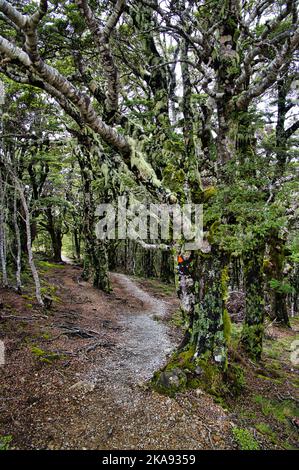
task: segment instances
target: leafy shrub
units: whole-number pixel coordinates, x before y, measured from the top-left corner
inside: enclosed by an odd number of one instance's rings
[[[250,431],[246,429],[235,427],[233,430],[234,439],[235,439],[238,445],[241,450],[259,450],[259,445]]]

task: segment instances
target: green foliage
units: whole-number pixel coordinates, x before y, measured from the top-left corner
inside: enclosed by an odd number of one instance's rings
[[[259,450],[260,448],[258,443],[251,432],[249,430],[242,428],[234,427],[232,431],[235,439],[237,443],[240,450]]]
[[[270,287],[277,292],[286,294],[290,294],[294,292],[294,288],[289,283],[275,279],[271,279],[269,282]]]

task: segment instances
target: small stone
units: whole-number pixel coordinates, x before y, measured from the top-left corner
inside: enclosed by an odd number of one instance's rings
[[[203,371],[203,369],[199,366],[198,365],[195,369],[195,374],[198,375],[202,375]]]
[[[89,382],[83,381],[79,381],[70,387],[70,390],[82,391],[85,393],[91,392],[94,390],[95,386],[95,384]]]
[[[164,387],[171,389],[178,389],[186,384],[187,380],[186,374],[181,370],[179,368],[175,368],[169,371],[163,371],[160,375],[159,379],[159,383]]]

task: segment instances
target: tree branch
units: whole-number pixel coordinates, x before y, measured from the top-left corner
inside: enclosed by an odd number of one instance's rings
[[[87,0],[75,0],[83,15],[91,33],[92,33],[98,48],[107,84],[107,95],[106,99],[107,117],[110,122],[112,121],[118,109],[119,89],[119,79],[118,70],[114,61],[114,59],[109,46],[109,38],[120,17],[126,2],[123,0],[117,0],[116,4],[113,11],[108,20],[104,29],[101,29],[89,5]]]
[[[285,131],[286,140],[287,139],[289,139],[299,128],[299,120],[295,122]]]
[[[236,104],[239,109],[246,107],[250,103],[252,99],[261,95],[274,83],[277,77],[279,70],[283,66],[285,61],[289,54],[295,50],[299,44],[299,29],[297,29],[289,39],[290,40],[286,41],[280,52],[272,61],[269,66],[264,69],[260,75],[258,75],[258,80],[252,83],[246,91],[242,93],[237,100]]]

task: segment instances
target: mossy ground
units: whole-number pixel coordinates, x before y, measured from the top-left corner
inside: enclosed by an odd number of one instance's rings
[[[40,276],[41,288],[41,292],[42,296],[50,296],[54,303],[59,303],[60,299],[57,293],[57,284],[50,282],[46,275],[51,275],[52,271],[57,269],[62,270],[64,269],[64,265],[62,264],[45,261],[39,254],[35,253],[35,263]],[[35,307],[36,302],[35,291],[35,286],[32,277],[31,271],[27,261],[23,258],[22,263],[22,272],[21,276],[22,286],[22,298],[28,301],[25,307],[30,310]],[[11,265],[8,265],[8,270],[9,284],[13,286],[15,285],[15,272]]]
[[[179,352],[174,353],[163,370],[156,372],[151,382],[152,387],[157,391],[165,395],[174,396],[177,392],[181,392],[189,389],[200,388],[214,396],[216,401],[222,403],[227,396],[233,397],[241,393],[245,385],[245,377],[241,366],[231,362],[225,371],[220,368],[217,364],[213,363],[209,356],[199,358],[195,357],[195,346],[190,346]],[[175,383],[166,385],[163,382],[165,374],[169,373],[170,371],[181,372],[180,380],[176,380]]]
[[[299,319],[292,319],[292,330],[278,326],[266,327],[266,333],[263,345],[262,361],[256,362],[247,359],[240,346],[243,325],[232,323],[229,327],[229,361],[227,371],[224,373],[206,358],[194,358],[194,349],[190,348],[175,354],[171,357],[164,371],[180,369],[185,373],[186,380],[170,388],[161,386],[159,379],[160,372],[156,373],[152,381],[152,387],[161,393],[174,397],[177,392],[183,392],[193,388],[199,388],[211,394],[216,402],[224,407],[228,412],[233,414],[233,419],[237,426],[238,431],[234,431],[234,439],[240,449],[293,449],[298,447],[298,420],[299,414],[297,394],[299,385],[298,374],[298,367],[291,362],[294,341],[298,340]],[[179,309],[170,321],[178,327],[185,327],[182,316]]]
[[[10,435],[5,435],[1,436],[0,434],[0,451],[9,450],[11,449],[11,443],[13,439],[14,438]]]
[[[266,327],[266,337],[263,343],[263,351],[261,361],[257,363],[248,362],[244,369],[247,384],[241,396],[227,400],[227,406],[234,415],[240,428],[253,430],[255,435],[261,443],[262,448],[298,449],[298,419],[299,415],[298,386],[298,365],[291,363],[292,343],[298,339],[299,319],[291,319],[292,330],[277,326],[272,326],[269,331]],[[232,333],[232,347],[236,349],[239,343],[242,329],[242,325],[233,324]],[[244,355],[243,365],[246,360]]]
[[[150,291],[157,294],[159,296],[165,297],[171,295],[175,295],[175,287],[173,283],[169,283],[163,282],[160,280],[152,278],[143,278],[134,276],[133,279],[140,284]]]

